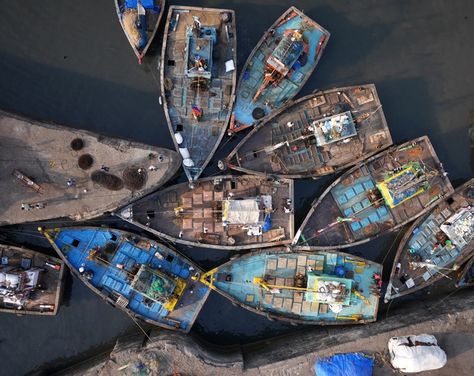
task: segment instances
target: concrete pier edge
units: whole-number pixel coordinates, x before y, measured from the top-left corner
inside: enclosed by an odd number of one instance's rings
[[[191,336],[160,330],[152,332],[150,341],[143,335],[131,336],[117,340],[115,347],[109,355],[93,358],[59,371],[58,375],[112,374],[129,359],[133,364],[132,356],[154,353],[163,367],[174,365],[176,371],[186,375],[186,370],[192,370],[193,375],[215,374],[226,376],[242,374],[249,375],[302,375],[313,374],[314,361],[318,358],[341,352],[360,351],[368,353],[385,353],[388,339],[394,336],[425,333],[429,333],[439,336],[456,334],[472,336],[474,344],[474,290],[465,289],[447,296],[415,301],[390,311],[387,318],[384,313],[376,323],[360,326],[312,328],[304,327],[304,331],[297,330],[291,334],[240,346],[226,349],[205,345]],[[465,374],[457,366],[458,375]],[[450,357],[448,351],[448,367]]]

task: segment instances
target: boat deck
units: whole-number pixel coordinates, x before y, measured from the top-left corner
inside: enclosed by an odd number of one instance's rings
[[[176,173],[180,164],[180,158],[176,152],[123,140],[107,138],[92,133],[36,122],[0,111],[0,127],[2,131],[0,142],[1,167],[0,172],[0,206],[2,210],[0,214],[0,225],[37,221],[61,217],[69,217],[77,220],[90,218],[115,209],[158,188]],[[80,139],[83,145],[80,150],[72,150],[71,141]],[[92,165],[78,166],[82,158],[88,155],[92,161]],[[22,209],[22,204],[31,204],[30,210]],[[107,172],[100,170],[103,165],[110,170]],[[149,166],[154,166],[156,170],[150,171]],[[73,181],[73,185],[68,187],[68,181]],[[139,167],[143,171],[137,174]]]
[[[196,266],[167,247],[157,243],[118,230],[95,228],[64,228],[53,232],[55,244],[71,267],[77,271],[82,266],[88,272],[92,272],[93,277],[87,281],[95,288],[97,293],[112,300],[115,304],[152,323],[172,329],[176,328],[183,331],[188,332],[197,316],[209,293],[208,288],[199,282],[191,279],[196,273],[202,272]],[[132,286],[132,281],[141,265],[145,265],[153,270],[157,270],[173,278],[178,277],[186,281],[186,287],[175,308],[171,311],[165,308],[165,304],[150,299]],[[100,255],[92,257],[91,252],[96,249],[100,249]],[[85,280],[83,272],[81,279]]]
[[[422,137],[399,146],[395,147],[376,155],[360,165],[353,167],[334,182],[318,200],[311,210],[297,234],[294,243],[319,247],[346,247],[367,241],[385,232],[397,229],[431,209],[443,197],[452,193],[453,189],[427,137]],[[396,178],[399,173],[405,173],[410,181],[417,182],[403,185],[396,199],[404,198],[393,207],[381,194],[381,184],[391,177]],[[414,173],[405,167],[412,163],[420,164],[424,172],[422,180],[417,180]]]
[[[441,202],[427,215],[417,220],[407,232],[401,243],[396,255],[389,285],[386,296],[387,300],[416,291],[442,278],[454,268],[458,268],[474,254],[474,209],[465,209],[474,206],[474,178],[464,185],[457,189],[455,193]],[[460,242],[454,237],[443,231],[446,225],[452,228],[457,226],[452,222],[453,215],[464,212],[462,223],[463,238]],[[440,234],[450,240],[447,243],[440,238]]]
[[[238,131],[255,124],[259,119],[252,116],[254,110],[258,109],[268,115],[282,106],[297,94],[314,70],[317,64],[330,35],[327,31],[296,8],[291,7],[276,21],[266,33],[252,52],[244,67],[237,87],[236,98],[231,126],[231,130]],[[305,50],[298,64],[294,64],[287,75],[275,85],[268,86],[256,100],[253,99],[264,79],[266,61],[275,50],[285,33],[292,30],[303,30],[303,39],[306,45]]]
[[[325,251],[313,253],[303,252],[287,253],[273,249],[248,254],[227,263],[217,268],[212,275],[212,287],[237,303],[262,314],[268,313],[274,318],[310,324],[343,324],[376,321],[379,293],[373,274],[381,275],[382,266],[347,254]],[[337,281],[340,291],[346,289],[342,302],[337,303],[320,292],[325,289],[323,281]],[[285,289],[294,287],[299,275],[306,276],[307,285],[302,286],[301,290]],[[269,291],[253,281],[255,277],[264,279]],[[340,303],[339,312],[333,312],[332,308]],[[337,274],[337,269],[343,269],[342,274]],[[358,296],[353,290],[357,290],[363,297]]]
[[[65,268],[62,260],[33,251],[8,245],[0,244],[0,274],[1,278],[0,287],[0,312],[20,314],[47,315],[54,315],[57,313],[62,296]],[[4,279],[10,274],[21,275],[25,275],[27,281],[20,282],[24,287],[13,288],[8,283],[11,277]],[[28,290],[32,290],[23,303],[21,309],[19,309],[15,299],[8,294],[15,294],[19,297]],[[35,277],[27,274],[35,271],[39,270],[38,278],[34,285],[31,284]],[[59,269],[54,269],[55,265]]]
[[[222,176],[197,180],[194,189],[190,190],[187,183],[180,184],[158,192],[122,210],[118,215],[134,224],[166,238],[180,243],[215,248],[226,248],[235,250],[290,243],[293,236],[293,181],[287,180],[271,181],[261,177],[248,175],[249,176]],[[269,227],[264,231],[267,216],[269,220]],[[240,203],[243,207],[237,207]]]
[[[230,167],[241,171],[290,177],[321,176],[338,171],[360,162],[392,144],[392,140],[374,84],[331,89],[307,96],[283,108],[265,122],[260,124],[245,137],[228,157]],[[343,123],[340,116],[347,118],[347,124],[342,124],[340,131],[330,121]],[[321,131],[326,124],[330,124],[331,130]]]
[[[122,27],[127,38],[137,56],[140,60],[145,55],[156,33],[164,10],[165,2],[164,0],[149,0],[141,1],[145,11],[144,18],[145,25],[143,30],[146,35],[146,39],[143,40],[143,46],[137,46],[134,42],[132,37],[128,34],[124,25],[124,13],[128,11],[136,12],[138,0],[115,0],[117,13]]]
[[[169,11],[163,46],[161,65],[161,79],[165,113],[170,131],[177,149],[186,149],[190,156],[184,155],[184,168],[189,180],[197,179],[210,160],[225,133],[234,100],[234,93],[236,81],[236,39],[235,16],[233,10],[171,6]],[[201,72],[191,66],[197,56],[206,61],[207,68]],[[194,22],[193,17],[198,17],[201,24],[201,37],[194,36],[192,28]],[[193,113],[193,106],[202,111],[202,115],[198,120]],[[227,62],[232,66],[230,70],[226,69]]]

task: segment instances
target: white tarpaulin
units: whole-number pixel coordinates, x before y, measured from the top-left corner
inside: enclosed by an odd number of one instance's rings
[[[393,367],[403,372],[412,373],[438,369],[443,367],[446,363],[447,359],[446,354],[437,344],[437,340],[434,336],[427,334],[416,335],[403,337],[392,337],[388,343],[388,347],[391,359],[391,363]]]
[[[259,222],[259,218],[260,214],[257,200],[253,199],[245,199],[241,200],[228,200],[224,201],[223,214],[223,222],[230,224],[256,224]]]

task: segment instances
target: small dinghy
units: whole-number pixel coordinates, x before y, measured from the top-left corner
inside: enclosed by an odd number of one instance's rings
[[[253,129],[237,146],[220,166],[244,172],[272,176],[276,175],[287,178],[318,177],[337,172],[356,164],[392,145],[392,140],[375,86],[369,84],[357,86],[337,88],[309,95],[285,106]]]
[[[301,324],[328,325],[349,324],[361,324],[375,321],[377,316],[382,270],[382,265],[351,255],[335,251],[301,251],[295,248],[291,253],[284,247],[255,251],[236,258],[204,274],[201,281],[239,306],[269,318]]]
[[[115,0],[116,9],[121,26],[130,44],[140,63],[147,52],[156,33],[162,16],[165,4],[165,0]]]
[[[229,134],[243,130],[254,125],[264,117],[269,115],[280,108],[297,94],[313,72],[329,39],[329,32],[296,8],[291,6],[268,30],[260,40],[251,53],[245,64],[239,79],[236,94],[236,100],[230,123]]]
[[[172,6],[169,11],[166,24],[161,60],[161,90],[163,94],[165,115],[176,149],[183,156],[183,167],[190,182],[197,179],[210,161],[225,133],[230,117],[233,103],[236,80],[236,36],[235,15],[232,10],[181,6]]]
[[[149,323],[168,329],[189,332],[209,293],[209,289],[198,280],[202,272],[197,265],[161,243],[127,232],[110,228],[94,227],[72,227],[41,230],[52,246],[76,276],[89,288],[109,303],[119,308],[134,318],[139,318]]]
[[[472,179],[459,188],[451,195],[440,202],[427,214],[414,222],[401,241],[394,262],[385,298],[386,301],[415,292],[436,282],[455,270],[459,270],[461,266],[474,255],[474,179]],[[471,268],[467,264],[463,271],[465,277],[460,279],[460,285],[472,282]]]
[[[236,251],[253,248],[285,244],[289,244],[293,236],[293,181],[288,179],[273,180],[254,175],[232,176],[226,175],[200,179],[195,182],[192,190],[186,182],[159,191],[119,211],[117,215],[125,220],[159,236],[175,242],[195,246]]]
[[[390,231],[396,230],[427,212],[441,201],[443,197],[452,193],[453,189],[428,137],[424,136],[398,146],[393,147],[374,156],[344,173],[330,185],[314,204],[293,240],[293,245],[310,246],[320,249],[342,248],[362,244]]]
[[[8,245],[0,244],[0,255],[1,259],[0,268],[0,312],[5,313],[9,313],[35,315],[56,315],[62,296],[65,268],[63,262],[56,258],[45,255],[35,251]]]

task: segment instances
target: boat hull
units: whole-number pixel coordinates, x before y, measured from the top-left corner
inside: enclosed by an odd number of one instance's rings
[[[379,282],[382,271],[382,265],[337,251],[309,251],[294,249],[290,253],[286,248],[279,247],[251,252],[236,258],[204,274],[201,280],[211,288],[241,307],[266,317],[298,324],[331,325],[364,324],[376,320],[380,293]],[[358,282],[349,287],[351,296],[342,303],[328,303],[329,296],[324,296],[326,282],[337,280],[339,286],[349,286],[355,278]],[[297,287],[298,279],[305,275],[307,286]],[[256,280],[264,279],[265,285]],[[330,305],[341,305],[339,308]],[[340,273],[336,277],[336,270]]]
[[[153,9],[146,9],[145,14],[146,30],[145,30],[147,42],[140,48],[137,47],[136,42],[132,37],[127,30],[124,14],[126,11],[126,0],[115,0],[115,5],[118,18],[123,31],[139,62],[141,64],[143,58],[146,54],[157,32],[162,16],[165,6],[165,0],[158,0],[157,3]]]
[[[16,303],[22,298],[15,302],[15,297],[1,296],[0,303],[0,313],[13,313],[17,315],[28,315],[49,316],[56,315],[58,311],[62,297],[64,285],[65,267],[62,261],[56,258],[45,255],[38,252],[23,248],[0,244],[0,252],[2,260],[0,268],[0,274],[7,277],[1,284],[1,290],[8,290],[15,294],[20,295],[31,288],[33,289],[33,297],[28,297],[20,304]],[[17,273],[30,273],[27,277],[29,281],[36,281],[34,286],[25,285],[26,290],[12,289],[3,285],[5,281],[11,281]]]
[[[181,162],[179,155],[174,151],[125,140],[106,137],[89,132],[35,121],[0,111],[0,127],[3,133],[0,139],[0,153],[2,161],[0,172],[0,207],[4,208],[0,214],[0,225],[30,222],[63,217],[79,220],[89,219],[117,209],[155,190],[176,174]]]
[[[322,195],[315,202],[300,228],[297,232],[292,244],[300,246],[310,246],[320,249],[345,248],[365,243],[381,235],[397,230],[430,210],[444,197],[454,192],[451,184],[428,138],[424,136],[401,145],[390,148],[372,157],[344,173],[330,185]]]
[[[228,168],[247,173],[294,178],[318,177],[338,172],[357,164],[392,145],[392,140],[375,86],[370,84],[357,86],[336,88],[311,94],[285,106],[252,129],[226,158],[225,163]],[[339,130],[340,119],[345,119],[342,126]]]
[[[410,294],[420,290],[442,279],[453,270],[457,270],[474,255],[474,239],[462,246],[449,240],[453,244],[444,246],[438,239],[440,233],[450,236],[443,231],[441,226],[450,221],[450,217],[467,206],[474,206],[474,179],[471,179],[442,201],[428,213],[417,219],[409,228],[400,242],[394,261],[385,297],[386,301]],[[467,272],[466,268],[462,272]]]
[[[167,246],[125,231],[107,228],[85,227],[69,227],[71,228],[47,229],[42,232],[55,250],[76,277],[105,301],[127,313],[132,319],[140,319],[148,323],[172,330],[188,333],[209,294],[209,289],[198,281],[202,272],[199,267]],[[169,294],[164,299],[163,290]]]
[[[328,31],[312,20],[295,7],[290,7],[268,30],[251,53],[245,64],[237,85],[236,100],[230,124],[229,133],[241,131],[254,125],[283,105],[297,94],[313,72],[328,41],[330,35]],[[259,88],[265,79],[266,68],[264,60],[268,61],[275,52],[284,36],[295,30],[303,31],[302,36],[305,45],[303,53],[283,78],[276,83],[269,84],[256,99]],[[277,56],[281,60],[285,60],[284,56]],[[283,64],[280,60],[279,65]]]
[[[177,151],[183,156],[183,167],[190,182],[197,179],[210,161],[226,132],[235,96],[237,56],[235,14],[233,10],[179,6],[170,6],[165,29],[165,38],[163,42],[160,69],[164,110],[169,130]],[[199,55],[199,64],[203,64],[206,68],[200,67],[201,71],[188,67],[196,64],[195,58]],[[200,28],[193,28],[195,17],[199,18]],[[202,34],[197,38],[196,33]]]
[[[266,247],[290,243],[293,236],[294,217],[293,208],[293,181],[285,179],[274,180],[252,175],[234,176],[226,175],[199,179],[191,189],[187,183],[178,184],[159,191],[136,203],[128,206],[116,213],[121,218],[170,241],[194,246],[235,251],[260,247]]]

